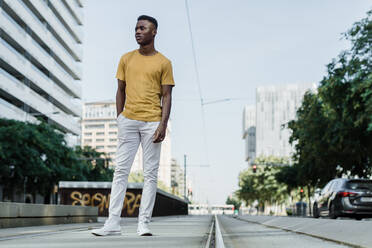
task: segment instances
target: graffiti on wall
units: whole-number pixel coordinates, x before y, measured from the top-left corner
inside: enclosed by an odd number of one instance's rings
[[[91,193],[87,192],[83,193],[79,191],[74,191],[70,193],[70,199],[72,200],[71,205],[75,205],[88,206],[98,207],[100,216],[104,215],[108,211],[110,199],[110,193],[105,194],[99,192],[95,193]],[[126,192],[125,199],[123,205],[123,216],[134,216],[138,211],[140,206],[141,196],[143,196],[139,193],[137,194],[133,192]]]

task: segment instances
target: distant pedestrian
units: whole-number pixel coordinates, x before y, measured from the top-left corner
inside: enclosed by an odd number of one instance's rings
[[[148,227],[151,218],[156,196],[159,163],[160,157],[161,143],[164,139],[171,108],[171,96],[174,83],[171,61],[154,48],[154,40],[157,33],[158,24],[156,19],[149,16],[143,15],[138,17],[135,32],[135,38],[140,48],[125,54],[121,57],[116,74],[118,85],[116,96],[118,131],[118,145],[116,157],[116,165],[112,184],[109,211],[109,217],[102,228],[94,230],[91,233],[98,236],[121,235],[120,219],[129,175],[139,144],[142,144],[143,156],[144,184],[139,212],[137,233],[142,236],[151,236],[152,234]]]

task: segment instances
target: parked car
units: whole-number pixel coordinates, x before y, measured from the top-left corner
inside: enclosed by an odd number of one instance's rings
[[[315,201],[313,207],[313,217],[317,218],[321,216],[328,216],[333,219],[340,217],[352,217],[360,221],[363,218],[372,217],[372,180],[364,179],[346,179],[342,178],[340,179],[335,179],[329,182],[322,190],[318,196],[315,196]]]

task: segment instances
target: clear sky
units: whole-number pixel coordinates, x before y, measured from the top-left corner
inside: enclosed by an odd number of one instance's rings
[[[273,85],[293,83],[318,83],[325,74],[327,64],[343,49],[348,48],[348,43],[341,39],[341,34],[350,28],[353,23],[366,16],[366,11],[372,7],[371,0],[315,0],[309,1],[287,0],[254,1],[248,0],[188,0],[203,98],[207,101],[225,98],[242,98],[234,101],[205,105],[205,118],[207,147],[204,142],[201,108],[193,61],[191,44],[184,0],[143,0],[139,1],[119,0],[85,0],[83,100],[89,101],[115,99],[117,83],[115,77],[116,68],[121,55],[138,47],[134,37],[134,30],[137,16],[144,14],[154,16],[159,22],[158,34],[156,40],[156,48],[172,61],[176,85],[173,96],[174,101],[171,115],[172,127],[172,154],[182,166],[183,155],[187,153],[189,165],[188,175],[192,180],[196,201],[223,204],[228,195],[238,188],[238,173],[247,167],[244,157],[244,142],[242,138],[242,111],[245,104],[254,104],[256,87],[262,85]],[[209,164],[209,167],[196,167],[204,164]]]

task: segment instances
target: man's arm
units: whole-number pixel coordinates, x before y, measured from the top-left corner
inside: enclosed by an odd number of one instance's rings
[[[171,109],[171,105],[172,91],[173,85],[162,85],[162,118],[156,131],[153,138],[153,142],[156,143],[160,142],[164,140],[166,134],[166,130],[170,114]]]
[[[122,113],[124,106],[126,98],[125,89],[126,89],[126,85],[125,81],[119,80],[118,78],[118,87],[116,95],[116,103],[117,113],[117,117]]]

